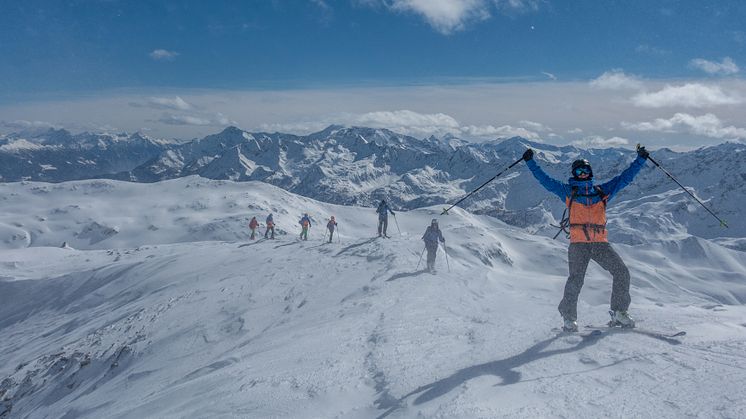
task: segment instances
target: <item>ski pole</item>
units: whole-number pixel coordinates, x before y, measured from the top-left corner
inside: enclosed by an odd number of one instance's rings
[[[447,248],[446,250],[445,242],[443,242],[443,247],[447,264],[448,270],[449,274],[450,272],[450,267],[448,259]]]
[[[416,269],[417,271],[419,267],[419,265],[426,249],[426,247],[424,247],[422,253],[421,251],[421,255],[418,261],[418,263]]]
[[[456,206],[463,201],[475,193],[501,175],[522,161],[524,161],[522,157],[487,181],[477,188],[446,209],[444,209],[441,215],[447,215],[449,210]]]
[[[708,208],[688,190],[679,182],[666,170],[656,161],[649,155],[648,155],[647,159],[649,160],[661,170],[672,180],[697,202],[715,218],[719,221],[721,226],[728,228],[727,223],[716,215]],[[638,149],[641,147],[638,143],[637,147]]]
[[[394,213],[393,218],[394,218],[397,229],[400,235],[401,238],[402,234],[399,228],[398,222],[395,214]]]

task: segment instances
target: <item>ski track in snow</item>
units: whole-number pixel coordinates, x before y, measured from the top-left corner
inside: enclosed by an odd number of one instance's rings
[[[397,213],[401,234],[390,219],[390,238],[374,238],[377,219],[373,209],[323,204],[262,183],[236,183],[189,178],[151,184],[88,181],[54,186],[43,202],[23,193],[36,185],[13,185],[21,201],[5,210],[1,232],[29,231],[32,242],[7,244],[0,256],[0,417],[301,417],[305,418],[682,417],[746,417],[746,308],[746,260],[742,253],[690,235],[663,245],[616,246],[632,273],[632,311],[641,330],[686,331],[684,338],[661,339],[633,331],[612,330],[593,337],[555,332],[560,320],[556,309],[566,277],[566,243],[531,235],[496,220],[455,209],[440,221],[449,251],[450,273],[440,250],[436,276],[416,267],[423,247],[420,237],[439,207]],[[591,264],[579,303],[580,324],[604,324],[611,284],[609,275]],[[261,222],[270,210],[278,221],[277,240],[248,241],[248,220],[255,214]],[[325,217],[334,214],[340,224],[340,242],[322,243]],[[314,224],[308,241],[298,241],[298,217],[308,211]],[[57,248],[64,240],[71,248]]]

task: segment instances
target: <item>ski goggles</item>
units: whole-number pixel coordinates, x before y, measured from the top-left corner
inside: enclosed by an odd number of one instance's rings
[[[581,176],[583,174],[589,175],[593,172],[589,166],[579,166],[573,170],[573,175],[577,177]]]

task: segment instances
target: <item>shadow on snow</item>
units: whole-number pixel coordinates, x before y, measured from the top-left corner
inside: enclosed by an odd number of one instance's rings
[[[393,281],[401,278],[418,276],[429,271],[426,269],[421,269],[421,270],[410,272],[404,272],[393,275],[393,276],[386,280],[386,282]]]
[[[552,356],[564,354],[582,350],[598,342],[606,334],[581,336],[581,340],[576,345],[565,348],[544,351],[549,345],[560,337],[565,335],[561,333],[557,335],[539,342],[518,355],[462,369],[450,376],[429,384],[424,385],[414,390],[395,401],[383,400],[379,398],[376,403],[380,409],[389,409],[376,419],[383,419],[398,409],[404,407],[404,401],[409,397],[422,392],[414,401],[414,405],[425,403],[442,396],[468,381],[484,375],[492,375],[501,377],[503,386],[515,384],[521,381],[522,374],[514,369],[535,361]]]

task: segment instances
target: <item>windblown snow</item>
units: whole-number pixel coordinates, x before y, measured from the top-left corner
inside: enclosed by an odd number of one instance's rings
[[[610,213],[611,228],[628,239],[615,247],[631,269],[633,302],[630,311],[638,323],[639,331],[610,331],[595,337],[557,333],[560,319],[557,308],[567,274],[567,243],[521,230],[496,219],[455,209],[440,218],[440,206],[400,212],[389,222],[389,239],[375,237],[375,209],[327,204],[260,182],[215,181],[193,176],[149,184],[102,181],[0,184],[0,418],[284,417],[299,418],[692,417],[746,417],[746,259],[743,252],[689,234],[672,220],[654,221],[671,229],[636,241],[647,218],[629,220],[622,204]],[[606,322],[611,279],[592,263],[579,302],[579,323],[599,325]],[[439,218],[449,253],[439,252],[435,276],[422,270],[420,237],[432,218]],[[248,222],[253,215],[262,222],[269,212],[274,213],[278,239],[249,241]],[[300,215],[308,213],[313,221],[309,241],[297,241]],[[331,244],[323,242],[326,219],[335,214],[340,233]],[[644,330],[667,332],[686,330],[684,338],[664,338],[643,334]]]

